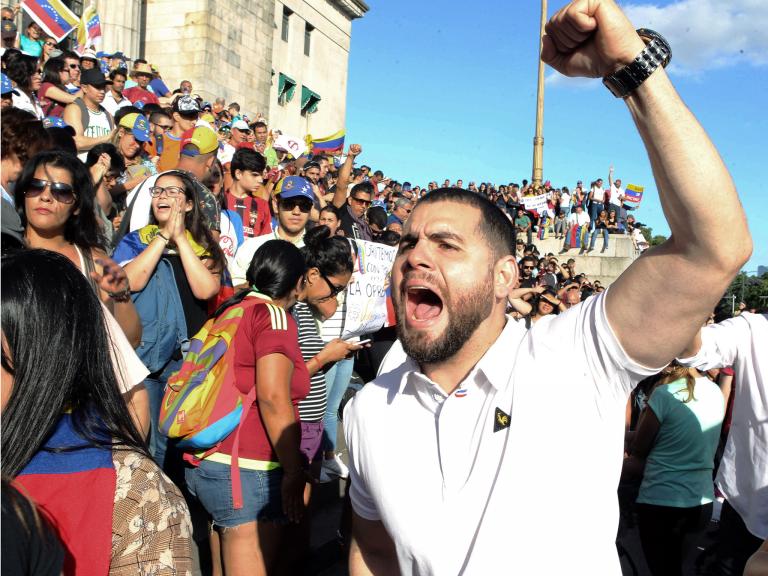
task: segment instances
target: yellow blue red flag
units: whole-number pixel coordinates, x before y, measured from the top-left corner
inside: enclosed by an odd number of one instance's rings
[[[23,0],[21,6],[34,21],[49,35],[59,42],[78,26],[79,21],[76,15],[60,0]]]

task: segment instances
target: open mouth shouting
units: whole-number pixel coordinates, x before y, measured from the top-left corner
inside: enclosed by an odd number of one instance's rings
[[[425,328],[436,323],[442,314],[444,307],[443,300],[437,292],[423,282],[416,280],[407,283],[405,289],[405,319],[408,324],[416,328]]]

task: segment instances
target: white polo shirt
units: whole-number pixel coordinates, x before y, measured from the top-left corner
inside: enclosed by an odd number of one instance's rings
[[[524,324],[508,320],[505,330],[450,397],[420,372],[413,359],[389,357],[386,362],[398,367],[365,386],[345,409],[344,428],[350,459],[351,498],[354,510],[363,518],[382,521],[395,544],[403,575],[482,574],[621,574],[615,544],[618,521],[617,487],[622,466],[625,404],[630,391],[639,380],[659,370],[640,366],[626,355],[609,326],[604,311],[605,292],[556,316],[545,317],[526,332]],[[498,417],[509,422],[509,427],[498,427]]]
[[[278,234],[278,227],[271,232],[257,237],[246,238],[241,246],[238,248],[234,258],[229,259],[229,270],[232,277],[234,287],[246,283],[246,274],[254,255],[258,249],[269,240],[287,240]],[[294,243],[300,249],[304,246],[304,234]]]

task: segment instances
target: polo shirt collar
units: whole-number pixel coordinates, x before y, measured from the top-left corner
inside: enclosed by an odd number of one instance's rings
[[[509,354],[511,350],[515,350],[522,332],[526,330],[523,324],[507,316],[505,326],[500,335],[460,384],[473,381],[480,373],[496,391],[504,389],[509,379]],[[409,382],[414,386],[419,380],[425,385],[440,391],[444,397],[448,396],[439,385],[430,380],[421,370],[417,362],[408,355],[403,366],[399,389],[400,393],[404,392]]]

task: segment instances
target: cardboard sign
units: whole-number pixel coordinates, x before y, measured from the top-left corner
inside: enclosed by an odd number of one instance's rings
[[[397,248],[366,241],[349,239],[350,242],[355,244],[356,251],[354,271],[346,292],[346,314],[342,338],[376,332],[387,324],[387,300],[390,293],[391,272]]]
[[[531,211],[535,211],[541,214],[547,207],[547,202],[548,200],[546,195],[542,194],[543,195],[523,197],[522,202],[526,210]]]

